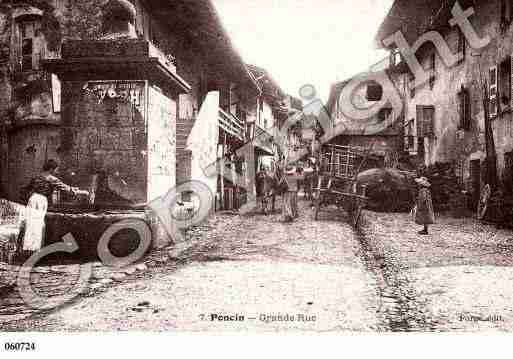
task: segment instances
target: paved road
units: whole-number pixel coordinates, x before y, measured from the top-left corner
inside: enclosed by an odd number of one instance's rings
[[[364,225],[359,233],[355,233],[335,211],[323,213],[320,221],[312,221],[312,211],[303,203],[301,218],[293,224],[280,223],[279,215],[253,216],[219,215],[210,221],[211,230],[203,233],[202,245],[193,247],[174,262],[166,262],[143,275],[80,299],[54,312],[38,315],[5,325],[10,330],[85,330],[272,331],[286,330],[303,331],[443,331],[513,330],[513,243],[511,233],[466,220],[439,218],[430,236],[421,237],[407,215],[366,213]],[[152,258],[159,262],[158,254]]]

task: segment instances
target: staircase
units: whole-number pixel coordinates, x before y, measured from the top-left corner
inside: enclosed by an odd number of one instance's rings
[[[191,179],[191,164],[192,152],[189,150],[187,150],[187,140],[191,132],[195,122],[195,120],[191,119],[178,119],[176,126],[176,171],[177,183],[185,182]]]

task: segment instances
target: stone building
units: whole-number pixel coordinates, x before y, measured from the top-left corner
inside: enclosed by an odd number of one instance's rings
[[[207,184],[218,200],[217,208],[237,206],[224,203],[226,186],[236,193],[238,186],[225,182],[222,175],[204,170],[221,157],[233,157],[235,176],[244,177],[250,175],[244,165],[252,159],[234,156],[235,151],[253,136],[252,124],[260,122],[265,110],[262,104],[260,86],[231,44],[212,3],[208,0],[160,2],[141,0],[83,0],[10,0],[0,4],[0,190],[6,198],[17,200],[20,189],[40,169],[46,158],[57,158],[62,163],[61,176],[71,184],[88,188],[94,173],[106,173],[112,190],[121,197],[134,203],[147,203],[177,185],[193,179]]]
[[[497,161],[498,177],[501,187],[509,194],[513,194],[513,184],[512,73],[513,31],[512,20],[513,13],[512,4],[509,0],[465,1],[411,1],[397,0],[381,25],[376,37],[378,45],[391,51],[392,56],[400,57],[405,68],[404,75],[408,85],[407,104],[405,113],[407,150],[427,166],[437,163],[452,163],[462,184],[477,197],[484,183],[482,172],[486,154],[484,99],[489,103]],[[461,28],[452,21],[452,12],[458,4],[463,11],[473,6],[473,13],[466,16],[482,44],[473,48]],[[428,76],[428,80],[422,86],[414,86],[415,77],[406,57],[407,51],[416,48],[415,56]],[[440,34],[454,56],[459,55],[457,61],[447,61],[433,42],[423,40],[422,36],[432,30]],[[406,42],[406,46],[398,44],[401,40],[399,32]]]
[[[348,118],[344,103],[345,97],[342,92],[353,78],[332,85],[327,105],[327,110],[335,127],[345,124],[342,130],[329,143],[346,146],[352,146],[363,149],[372,147],[372,166],[397,166],[399,158],[402,156],[404,148],[404,113],[402,109],[394,110],[391,104],[387,103],[378,113],[364,120],[358,121]],[[351,99],[356,107],[363,108],[370,108],[387,96],[382,86],[376,82],[371,80],[370,76],[366,76]],[[371,69],[371,73],[380,73],[393,81],[402,102],[404,103],[404,93],[400,91],[403,87],[403,77],[401,71],[396,67],[391,65],[387,60],[385,65]]]

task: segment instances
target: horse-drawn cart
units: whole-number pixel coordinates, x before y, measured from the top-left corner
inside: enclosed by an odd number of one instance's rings
[[[350,146],[324,145],[321,149],[319,156],[319,173],[317,188],[314,189],[315,193],[315,219],[317,220],[322,206],[334,205],[343,210],[348,214],[351,223],[354,228],[358,227],[361,216],[362,210],[365,206],[367,200],[365,187],[357,185],[356,178],[371,151],[372,147],[364,151]]]

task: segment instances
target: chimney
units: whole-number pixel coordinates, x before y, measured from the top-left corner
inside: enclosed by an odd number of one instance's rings
[[[107,40],[127,38],[133,39],[137,38],[137,35],[135,27],[136,16],[137,14],[134,5],[127,0],[109,0],[103,5],[102,24],[103,40]]]

